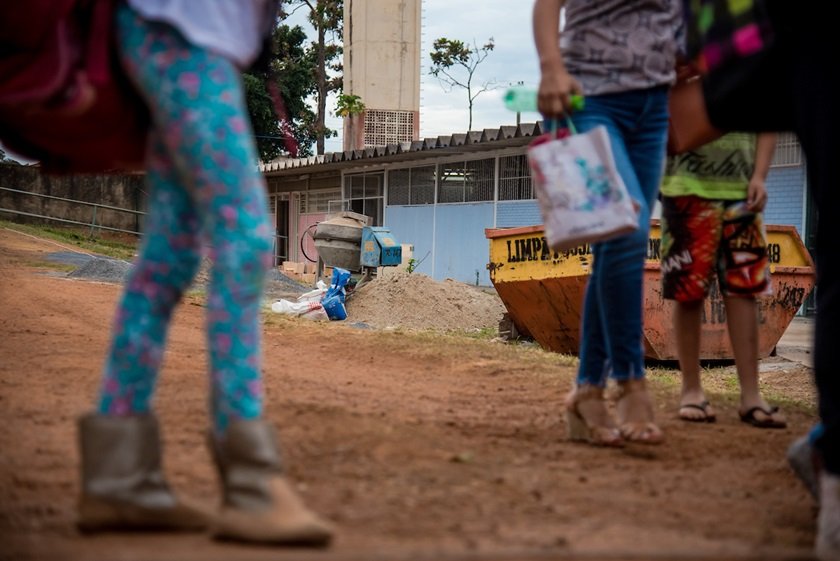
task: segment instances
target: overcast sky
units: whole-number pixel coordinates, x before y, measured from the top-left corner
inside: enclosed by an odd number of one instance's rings
[[[492,36],[496,47],[477,69],[474,83],[495,79],[500,88],[482,94],[476,99],[473,114],[473,130],[498,127],[504,124],[515,124],[517,116],[504,108],[501,97],[507,86],[521,81],[528,86],[537,87],[539,73],[531,30],[531,13],[533,2],[524,0],[422,0],[422,26],[420,134],[422,138],[467,131],[469,119],[466,91],[458,88],[447,94],[435,77],[429,75],[431,45],[436,38],[444,37],[482,45]],[[329,99],[327,125],[332,129],[341,131],[341,120],[332,116],[336,101]],[[326,151],[341,151],[341,138],[337,137],[326,141]],[[532,122],[540,119],[537,113],[522,114],[522,122]],[[301,10],[289,23],[303,23]]]

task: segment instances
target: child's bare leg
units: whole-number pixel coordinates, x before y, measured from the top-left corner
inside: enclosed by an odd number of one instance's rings
[[[699,356],[701,321],[703,300],[689,302],[673,301],[673,321],[677,347],[677,351],[682,377],[682,386],[679,415],[684,420],[707,420],[714,417],[714,412],[707,403],[701,382]]]
[[[772,412],[771,408],[761,395],[759,387],[758,356],[758,322],[757,303],[754,297],[746,297],[726,296],[724,300],[726,307],[728,330],[735,358],[736,367],[741,390],[740,413],[744,415],[752,409],[757,408],[752,415],[758,423],[772,422],[783,423],[785,419],[781,412]]]

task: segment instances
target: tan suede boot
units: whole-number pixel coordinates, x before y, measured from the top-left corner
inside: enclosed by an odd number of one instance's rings
[[[211,531],[216,538],[253,542],[322,547],[328,545],[332,537],[333,531],[330,525],[307,508],[282,472],[279,454],[272,428],[264,420],[233,421],[221,439],[210,436],[211,449],[218,468],[224,495],[222,509]]]
[[[77,526],[81,531],[90,532],[113,530],[146,530],[199,531],[207,528],[207,515],[178,501],[169,489],[161,468],[161,447],[157,419],[151,415],[118,417],[90,414],[79,419],[80,446],[82,465],[82,493],[79,501]]]

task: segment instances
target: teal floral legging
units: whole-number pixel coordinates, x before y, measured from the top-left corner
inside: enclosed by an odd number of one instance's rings
[[[102,414],[119,416],[148,413],[163,355],[171,314],[198,270],[204,245],[208,247],[212,265],[207,302],[206,327],[210,352],[211,408],[215,432],[222,433],[232,419],[253,419],[262,415],[262,391],[259,311],[264,279],[271,261],[272,242],[263,177],[258,171],[256,151],[243,97],[239,71],[228,59],[188,43],[173,27],[163,23],[146,21],[124,5],[117,13],[117,32],[122,64],[149,107],[153,122],[147,159],[148,205],[140,254],[128,278],[114,322],[109,353],[105,365],[98,410]]]

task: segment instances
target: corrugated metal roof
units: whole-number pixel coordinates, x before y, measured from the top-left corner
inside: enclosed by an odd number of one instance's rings
[[[457,133],[419,140],[366,148],[358,150],[328,153],[323,155],[304,158],[282,160],[260,165],[260,170],[267,175],[281,175],[285,171],[290,171],[317,166],[319,171],[337,167],[342,167],[349,162],[354,162],[375,164],[381,161],[394,162],[428,158],[440,155],[452,155],[519,146],[523,146],[544,132],[544,122],[515,124],[464,133]]]

